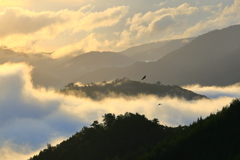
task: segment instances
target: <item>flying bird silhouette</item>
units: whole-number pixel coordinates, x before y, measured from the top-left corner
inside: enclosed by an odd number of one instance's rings
[[[146,77],[146,74],[142,79],[143,81]]]
[[[162,105],[160,102],[158,105]]]

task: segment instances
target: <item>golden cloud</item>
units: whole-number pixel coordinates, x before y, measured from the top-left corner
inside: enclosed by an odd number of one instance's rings
[[[53,40],[58,36],[63,33],[75,34],[82,31],[86,32],[90,32],[96,28],[113,26],[119,22],[123,16],[125,16],[128,11],[128,6],[122,6],[109,8],[104,11],[100,12],[91,12],[86,9],[91,9],[91,5],[81,7],[78,11],[71,11],[66,9],[56,12],[51,11],[41,12],[35,12],[14,7],[7,8],[2,12],[0,14],[0,21],[2,22],[0,28],[0,37],[2,45],[6,45],[10,47],[10,48],[22,46],[31,43],[32,41],[36,41],[40,44],[45,44],[47,40]],[[89,40],[91,36],[84,38]],[[53,43],[55,42],[47,41]],[[67,46],[63,48],[68,48]],[[84,50],[88,50],[87,48]]]

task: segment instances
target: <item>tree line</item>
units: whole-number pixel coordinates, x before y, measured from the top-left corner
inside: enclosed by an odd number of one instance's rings
[[[159,80],[155,83],[147,83],[138,81],[134,81],[127,78],[123,78],[121,79],[117,79],[111,82],[101,81],[103,82],[97,83],[93,83],[93,82],[85,84],[80,85],[72,83],[70,83],[63,88],[64,89],[59,90],[60,93],[67,95],[73,95],[79,97],[88,97],[94,100],[101,100],[105,98],[106,97],[118,97],[120,96],[125,97],[143,95],[154,95],[158,97],[164,97],[168,96],[173,98],[177,98],[189,100],[195,100],[204,98],[208,98],[206,96],[197,94],[189,90],[181,88],[180,86],[174,85],[173,86],[169,85],[163,85]]]

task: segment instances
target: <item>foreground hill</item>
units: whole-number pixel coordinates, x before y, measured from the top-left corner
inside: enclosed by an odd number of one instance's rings
[[[79,77],[76,81],[87,82],[91,81],[96,82],[104,80],[109,80],[122,77],[128,77],[134,80],[139,80],[143,75],[147,75],[146,82],[155,82],[159,80],[165,84],[175,84],[179,85],[194,84],[198,83],[202,85],[230,85],[239,82],[240,76],[240,63],[237,62],[240,56],[240,50],[239,46],[240,38],[240,25],[236,25],[221,30],[217,30],[201,35],[179,49],[172,52],[155,62],[147,63],[141,62],[137,62],[130,66],[122,68],[116,68],[118,67],[95,70],[95,72],[89,73]],[[105,75],[103,76],[98,75]]]
[[[208,98],[206,96],[200,95],[188,90],[187,90],[175,85],[176,86],[163,85],[158,81],[159,82],[153,84],[142,82],[137,81],[133,81],[127,78],[122,78],[124,79],[117,79],[109,83],[105,81],[96,84],[94,83],[90,83],[78,85],[73,83],[68,84],[64,89],[60,90],[60,93],[77,96],[80,97],[89,97],[93,99],[94,100],[101,100],[107,97],[118,97],[122,96],[122,97],[143,95],[154,95],[160,97],[164,97],[168,96],[174,98],[178,98],[188,100],[196,100],[204,98]]]
[[[116,117],[115,115],[110,113],[103,116],[103,124],[96,121],[93,122],[90,127],[85,127],[67,140],[56,146],[47,145],[47,149],[45,149],[29,160],[48,160],[46,159],[57,160],[76,160],[78,159],[91,160],[171,160],[187,159],[202,160],[225,160],[227,159],[236,160],[240,158],[240,137],[239,139],[240,131],[239,123],[240,124],[240,99],[234,99],[231,104],[215,114],[213,113],[205,119],[200,118],[195,122],[188,126],[169,127],[159,124],[157,119],[149,120],[143,115],[128,113]]]

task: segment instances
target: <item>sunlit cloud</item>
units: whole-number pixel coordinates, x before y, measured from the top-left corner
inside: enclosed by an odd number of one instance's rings
[[[132,37],[133,41],[137,42],[138,41],[144,39],[146,40],[150,38],[152,39],[156,38],[155,35],[159,35],[157,37],[162,34],[163,36],[166,35],[170,34],[172,32],[172,28],[174,31],[174,27],[181,27],[181,23],[182,23],[186,20],[177,20],[177,17],[183,15],[189,15],[193,14],[199,10],[197,7],[191,6],[187,3],[184,3],[180,5],[174,8],[175,7],[169,8],[162,8],[154,12],[150,11],[144,14],[140,13],[136,13],[132,18],[128,18],[127,23],[128,26],[129,24],[129,32],[131,32]]]
[[[2,44],[7,46],[11,48],[17,47],[21,47],[33,41],[37,41],[39,45],[40,44],[44,44],[46,40],[52,40],[56,38],[60,35],[64,33],[68,33],[70,35],[76,34],[79,32],[84,32],[88,33],[92,31],[97,28],[104,27],[109,27],[114,25],[119,22],[122,18],[128,11],[128,7],[124,6],[120,6],[107,9],[101,12],[90,12],[92,5],[82,6],[78,11],[72,11],[67,9],[56,12],[51,11],[35,12],[14,7],[6,8],[0,15],[1,26],[0,27],[0,37],[2,40]],[[87,50],[87,48],[80,48],[84,46],[80,46],[77,50]],[[69,43],[67,46],[75,45]],[[86,37],[82,39],[90,39]],[[94,34],[93,32],[89,34]]]
[[[94,34],[96,33],[92,33],[90,34],[79,42],[62,47],[56,50],[51,56],[54,59],[66,56],[74,56],[82,54],[87,52],[94,51],[105,51],[109,50],[110,46],[115,43],[105,39],[100,35]]]
[[[239,98],[240,96],[240,84],[238,83],[236,84],[222,87],[220,86],[206,86],[196,85],[184,86],[182,87],[187,89],[203,95],[205,95],[210,98],[214,98],[225,97]]]
[[[128,7],[124,6],[120,6],[116,7],[110,8],[102,12],[98,12],[90,13],[79,21],[78,27],[74,28],[74,32],[78,32],[80,30],[92,31],[94,28],[105,27],[111,26],[119,22],[122,17],[125,16],[128,11]]]
[[[32,42],[37,42],[31,47],[32,52],[55,52],[55,57],[60,57],[63,55],[67,55],[85,52],[95,49],[99,50],[120,51],[136,45],[161,40],[177,39],[182,38],[194,37],[215,29],[220,29],[235,24],[239,24],[239,0],[235,0],[234,3],[227,3],[219,2],[218,4],[200,5],[200,3],[193,3],[182,1],[175,4],[171,1],[165,1],[158,4],[151,2],[145,8],[142,12],[136,9],[133,2],[121,1],[123,2],[111,2],[103,1],[104,6],[99,2],[95,0],[87,1],[89,2],[75,0],[67,1],[63,0],[59,1],[53,0],[48,1],[44,0],[40,2],[36,0],[11,0],[8,2],[3,0],[4,4],[10,4],[0,11],[0,35],[1,45],[5,45],[16,50],[19,48],[30,47],[25,44],[32,44]],[[93,42],[92,47],[85,45],[89,42]],[[139,5],[146,4],[142,0]],[[25,6],[20,5],[20,2],[25,5]],[[12,3],[17,5],[10,5]]]
[[[162,6],[166,4],[168,1],[168,0],[167,1],[159,3],[158,6]]]
[[[19,145],[15,144],[10,141],[5,141],[1,148],[0,149],[0,160],[25,160],[29,159],[29,158],[39,154],[39,150],[42,150],[46,148],[47,144],[42,144],[40,148],[37,149],[33,149],[31,145],[30,147],[28,144]],[[58,138],[50,140],[48,143],[48,144],[52,144],[50,145],[54,146],[60,143],[68,137],[58,137]]]
[[[29,0],[1,0],[0,3],[1,8],[2,7],[17,6],[26,6],[27,5]]]
[[[52,12],[44,12],[38,13],[32,12],[28,10],[24,10],[21,8],[11,7],[13,8],[7,8],[3,11],[5,12],[0,13],[0,19],[1,23],[0,30],[0,37],[4,37],[13,34],[27,34],[36,32],[40,30],[45,27],[58,23],[63,23],[64,19],[59,16],[61,15],[55,14]]]
[[[203,34],[209,31],[221,28],[227,27],[231,25],[238,24],[240,24],[240,12],[239,8],[240,6],[240,2],[239,0],[235,0],[233,4],[229,6],[227,6],[222,9],[222,5],[221,3],[216,6],[218,9],[219,10],[215,10],[214,14],[206,19],[206,20],[199,21],[199,22],[192,26],[187,28],[184,32],[178,35],[179,34],[171,35],[175,38],[188,37],[192,37]],[[205,11],[214,6],[206,6],[204,7]]]

